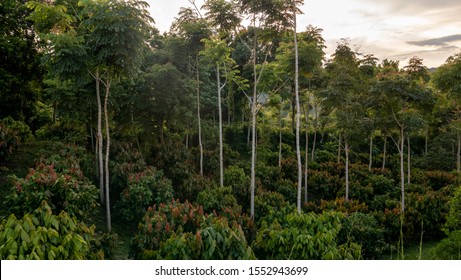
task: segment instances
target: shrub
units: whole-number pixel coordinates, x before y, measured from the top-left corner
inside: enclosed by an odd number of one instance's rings
[[[235,221],[229,222],[225,217],[218,217],[213,214],[206,215],[202,206],[195,207],[188,202],[182,203],[175,201],[169,205],[161,204],[157,207],[149,208],[139,226],[139,231],[133,239],[130,253],[134,258],[151,259],[249,259],[254,258],[251,248],[247,244],[244,234],[240,226]]]
[[[104,256],[103,252],[94,246],[95,240],[94,226],[88,227],[83,223],[81,223],[67,213],[63,211],[58,215],[53,215],[51,209],[44,201],[41,205],[33,214],[29,213],[25,214],[21,219],[17,219],[13,214],[3,221],[0,228],[0,259],[20,260],[31,259],[42,260],[47,259],[51,260],[56,259],[66,260],[73,259],[102,259]]]
[[[0,160],[6,159],[10,156],[20,143],[30,141],[33,137],[32,133],[29,127],[24,123],[20,121],[16,121],[10,117],[0,120]]]
[[[12,186],[11,190],[11,194],[6,197],[5,203],[12,213],[19,215],[32,212],[40,206],[42,201],[46,201],[55,214],[65,211],[71,215],[83,220],[89,219],[91,217],[98,206],[97,200],[99,191],[94,185],[91,185],[85,177],[79,177],[80,172],[77,170],[68,170],[68,173],[60,173],[56,171],[53,165],[46,165],[42,163],[38,165],[35,169],[30,169],[28,175],[24,178],[18,178],[14,175],[10,178]]]
[[[245,209],[249,207],[249,193],[250,179],[245,173],[244,169],[239,167],[233,166],[229,166],[224,172],[224,185],[230,187],[239,204]]]
[[[214,211],[219,211],[225,208],[233,209],[233,212],[237,213],[241,213],[241,206],[238,204],[236,199],[232,193],[232,189],[229,187],[218,187],[207,190],[204,190],[199,193],[197,197],[197,201],[196,201],[199,205],[203,206],[205,212],[209,212],[210,213]]]
[[[279,211],[285,214],[281,217],[274,218],[269,215],[263,219],[262,224],[253,246],[256,256],[261,259],[296,259],[300,260],[315,259],[356,259],[360,258],[361,251],[359,246],[348,244],[338,245],[338,235],[341,225],[342,214],[335,212],[326,212],[320,215],[312,213],[303,213],[299,214],[295,211]],[[342,251],[338,248],[342,247]]]
[[[325,201],[327,200],[321,200],[319,209],[323,212],[324,211],[335,211],[347,214],[349,213],[362,212],[368,212],[368,208],[366,204],[365,203],[361,203],[357,200],[347,200],[343,197],[339,198],[334,199],[336,200]]]
[[[115,207],[120,213],[123,220],[129,223],[135,223],[139,221],[145,212],[148,206],[153,204],[168,203],[173,199],[173,188],[170,180],[165,178],[162,171],[159,171],[154,168],[151,168],[139,173],[131,174],[128,179],[128,187],[121,192],[120,198]]]
[[[366,214],[358,212],[355,212],[346,216],[342,221],[342,227],[339,236],[339,242],[342,243],[352,242],[360,245],[362,249],[362,255],[364,259],[374,259],[380,255],[387,248],[384,238],[384,231],[379,227],[378,222],[374,216],[370,214]]]
[[[461,260],[461,230],[457,230],[450,233],[448,237],[439,242],[436,246],[432,251],[433,257],[434,259],[449,260]]]

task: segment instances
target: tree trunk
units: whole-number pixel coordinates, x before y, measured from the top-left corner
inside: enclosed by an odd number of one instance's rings
[[[253,40],[253,54],[252,52],[253,60],[252,58],[253,70],[254,81],[253,90],[253,95],[251,107],[252,127],[252,142],[251,165],[251,180],[250,187],[251,191],[250,198],[250,214],[252,219],[254,219],[254,210],[255,188],[255,176],[256,154],[256,127],[257,107],[256,109],[257,101],[257,80],[256,57],[257,39],[256,34],[257,36],[256,29],[256,14],[253,14],[253,29],[255,33]]]
[[[308,133],[309,128],[309,124],[308,120],[309,114],[309,110],[307,109],[305,113],[306,128],[305,135],[305,150],[304,177],[304,202],[307,203],[308,201],[308,181],[307,183],[308,177],[308,163],[309,165],[308,158],[308,154],[309,148],[308,150],[309,144],[309,131]]]
[[[387,148],[387,134],[384,138],[383,156],[382,170],[384,170],[386,165]]]
[[[372,168],[373,146],[373,133],[371,133],[370,138],[369,156],[369,164],[368,169],[370,172]]]
[[[197,89],[196,95],[197,103],[197,109],[198,129],[198,139],[199,143],[200,161],[200,175],[203,176],[203,155],[202,134],[201,128],[200,99],[200,80],[199,67],[199,63],[198,54],[196,57],[196,65],[197,69],[196,73]]]
[[[337,163],[339,164],[341,160],[341,155],[342,139],[342,135],[343,134],[339,133],[338,138],[338,146],[337,159]]]
[[[461,169],[461,135],[459,131],[457,133],[457,173],[460,173]]]
[[[281,110],[282,105],[280,105],[279,116],[279,148],[278,163],[278,167],[281,168],[282,152],[282,118],[281,113],[282,115],[282,108]]]
[[[407,185],[410,185],[411,175],[411,152],[410,141],[410,137],[408,134],[407,141]]]
[[[97,118],[97,143],[98,141],[97,153],[99,172],[98,176],[99,180],[100,194],[100,199],[101,203],[104,203],[104,175],[103,152],[103,148],[102,125],[102,107],[100,89],[100,76],[99,69],[96,69],[95,75],[96,87],[96,95],[98,111]]]
[[[298,49],[298,45],[296,27],[296,6],[293,1],[294,35],[295,59],[295,91],[296,113],[296,151],[297,155],[298,177],[298,184],[297,203],[297,207],[298,213],[301,213],[302,189],[302,166],[300,144],[300,111],[299,88],[299,83],[298,79],[299,79]]]
[[[425,155],[429,154],[428,153],[428,139],[429,131],[429,127],[427,127],[425,133]]]
[[[220,78],[220,68],[218,64],[217,67],[216,73],[217,77],[218,97],[218,111],[219,131],[219,161],[220,182],[220,186],[223,187],[224,186],[223,177],[223,144],[222,123],[222,115],[221,96],[221,92],[222,88]]]
[[[405,187],[405,183],[404,164],[404,137],[404,128],[402,125],[400,128],[400,146],[399,150],[400,160],[400,165],[401,193],[401,208],[403,214],[405,210],[405,190],[404,192]]]
[[[345,145],[345,157],[346,155],[345,164],[345,174],[346,194],[345,198],[347,202],[349,199],[349,147],[347,138],[345,135],[344,139]]]
[[[312,162],[315,161],[315,153],[317,137],[317,123],[316,123],[315,122],[314,129],[313,142],[312,146],[311,159]],[[316,121],[317,122],[317,119]]]
[[[104,102],[104,114],[105,118],[106,138],[106,143],[105,166],[105,196],[106,210],[107,228],[108,232],[111,232],[111,215],[110,210],[109,187],[109,164],[110,142],[110,134],[109,121],[108,106],[108,102],[110,91],[110,75],[108,74],[106,85],[106,94]]]

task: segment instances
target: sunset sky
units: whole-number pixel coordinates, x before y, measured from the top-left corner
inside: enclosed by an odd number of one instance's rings
[[[307,25],[311,24],[323,29],[323,36],[327,43],[327,57],[335,50],[337,42],[342,38],[350,38],[351,44],[356,46],[362,53],[372,53],[381,60],[387,58],[401,61],[400,65],[404,66],[410,57],[417,56],[424,59],[425,66],[436,67],[444,63],[449,56],[461,51],[461,0],[388,0],[384,1],[368,0],[305,0],[305,5],[300,9],[305,13],[298,17],[298,31],[302,31]],[[180,7],[192,7],[188,0],[146,0],[150,5],[151,14],[156,22],[155,26],[162,32],[167,31],[179,11]],[[204,0],[195,0],[198,7],[203,6]]]

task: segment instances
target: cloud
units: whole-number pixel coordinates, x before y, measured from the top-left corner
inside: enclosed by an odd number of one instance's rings
[[[452,42],[461,41],[461,34],[455,34],[457,35],[453,35],[436,38],[429,39],[425,40],[415,41],[408,41],[407,44],[419,46],[445,46],[449,43]]]

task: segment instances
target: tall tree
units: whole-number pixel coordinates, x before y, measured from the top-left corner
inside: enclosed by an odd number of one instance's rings
[[[111,222],[109,192],[109,157],[110,151],[109,106],[109,98],[113,82],[122,75],[135,73],[140,62],[146,35],[150,28],[150,22],[153,22],[146,9],[149,5],[143,1],[131,0],[126,1],[116,0],[108,0],[96,1],[83,0],[79,2],[82,8],[75,17],[66,14],[67,8],[61,5],[41,4],[33,1],[28,7],[35,9],[31,16],[37,25],[48,24],[56,11],[60,13],[59,20],[54,22],[48,30],[47,36],[49,47],[47,55],[56,68],[60,69],[63,76],[72,73],[90,73],[95,80],[98,111],[98,153],[100,173],[100,184],[101,192],[104,188],[104,197],[101,193],[101,200],[105,200],[108,231],[111,231]],[[105,155],[103,156],[102,129],[102,110],[104,110],[106,146]],[[102,105],[100,88],[101,83],[105,88],[104,105]],[[71,24],[73,19],[78,19],[77,24]],[[105,160],[103,170],[102,163],[103,157]],[[55,26],[61,27],[56,30]],[[63,41],[68,43],[62,45]]]
[[[229,81],[236,84],[243,89],[245,88],[246,81],[238,76],[239,70],[236,69],[235,61],[231,57],[231,48],[227,46],[226,42],[216,37],[202,40],[205,42],[205,49],[201,52],[207,61],[213,66],[215,70],[217,89],[218,101],[219,135],[219,141],[220,181],[220,186],[224,187],[224,171],[223,148],[222,111],[221,101],[222,97],[222,91]],[[225,79],[222,81],[222,77]]]
[[[435,73],[432,74],[431,80],[435,87],[446,94],[455,103],[454,110],[454,117],[452,122],[452,126],[455,130],[457,139],[456,140],[457,145],[456,160],[456,169],[459,174],[461,171],[461,130],[459,124],[461,120],[461,53],[457,53],[456,55],[450,56],[442,66],[437,69]]]
[[[378,75],[378,80],[371,90],[372,94],[379,98],[379,103],[382,109],[382,113],[389,117],[388,118],[393,120],[394,127],[398,130],[399,137],[398,141],[394,141],[399,151],[400,163],[401,206],[402,214],[405,210],[405,182],[404,159],[404,147],[406,132],[420,122],[421,118],[421,108],[433,105],[434,98],[431,91],[410,79],[408,75],[394,68],[394,71],[386,71]]]

